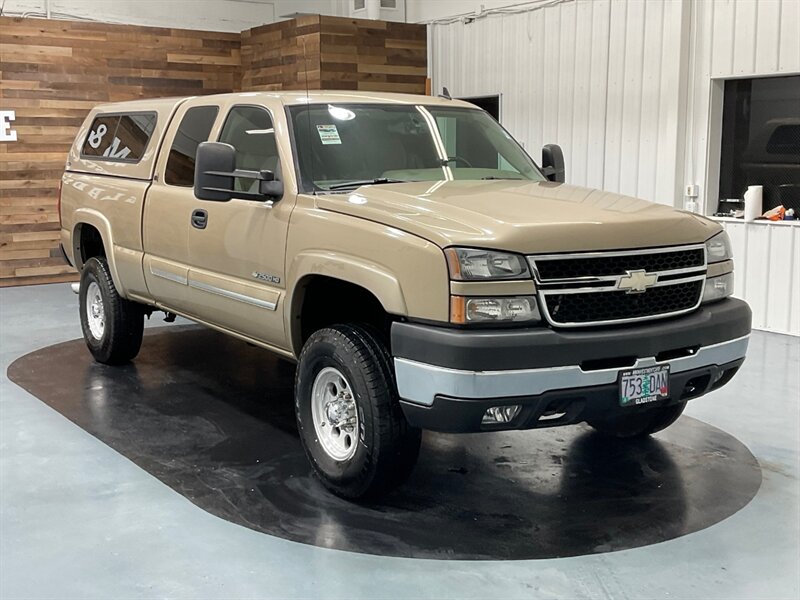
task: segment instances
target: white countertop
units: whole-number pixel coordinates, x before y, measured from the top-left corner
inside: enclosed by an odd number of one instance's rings
[[[740,218],[726,217],[710,216],[711,219],[721,222],[742,224],[749,225],[763,225],[786,226],[800,226],[800,220],[797,219],[793,220],[772,221],[763,219],[752,221],[746,221]]]

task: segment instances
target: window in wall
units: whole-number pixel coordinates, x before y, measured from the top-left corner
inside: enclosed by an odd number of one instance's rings
[[[148,143],[156,124],[157,114],[153,112],[134,113],[103,115],[98,115],[93,121],[81,152],[81,156],[98,160],[108,160],[118,162],[138,162],[143,156]]]
[[[366,0],[355,0],[353,1],[354,9],[355,11],[362,10],[364,10],[366,5]]]
[[[172,185],[191,187],[194,181],[194,173],[197,148],[201,142],[207,141],[219,110],[217,106],[201,106],[191,108],[185,113],[171,146],[165,172],[165,183]]]
[[[489,113],[494,119],[500,122],[500,95],[494,95],[492,96],[486,96],[459,98],[475,105]]]
[[[253,171],[268,170],[272,171],[277,179],[281,178],[280,161],[276,143],[273,125],[270,114],[263,108],[251,106],[235,106],[229,112],[219,138],[220,142],[231,144],[236,150],[236,169]],[[236,178],[235,184],[237,191],[258,192],[258,181],[245,178]]]
[[[780,205],[800,211],[800,75],[762,78],[729,80],[725,82],[719,190],[721,199],[741,199],[749,185],[763,185],[763,210]]]

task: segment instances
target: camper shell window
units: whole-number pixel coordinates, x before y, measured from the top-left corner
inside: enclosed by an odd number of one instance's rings
[[[96,116],[92,123],[81,151],[81,157],[96,160],[102,160],[115,162],[138,163],[143,156],[156,125],[157,113],[153,112],[133,112],[118,114],[101,114]]]

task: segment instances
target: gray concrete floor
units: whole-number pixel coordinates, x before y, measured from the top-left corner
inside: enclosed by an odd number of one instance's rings
[[[328,598],[799,598],[800,586],[800,339],[754,331],[747,363],[729,386],[689,405],[687,414],[727,431],[745,443],[762,464],[763,486],[750,504],[726,520],[700,532],[644,548],[576,558],[509,562],[430,561],[366,556],[298,544],[251,531],[208,514],[8,380],[5,370],[17,357],[36,349],[80,336],[76,299],[67,285],[0,289],[0,598]]]

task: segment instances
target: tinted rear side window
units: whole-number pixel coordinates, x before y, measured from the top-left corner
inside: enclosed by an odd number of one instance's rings
[[[143,156],[156,124],[157,115],[153,112],[98,115],[93,121],[81,152],[82,156],[92,158],[120,162],[138,162]]]
[[[202,142],[207,141],[218,112],[218,106],[201,106],[189,109],[184,116],[177,131],[170,150],[165,172],[165,183],[172,185],[192,187],[194,179],[195,159],[198,145]]]

